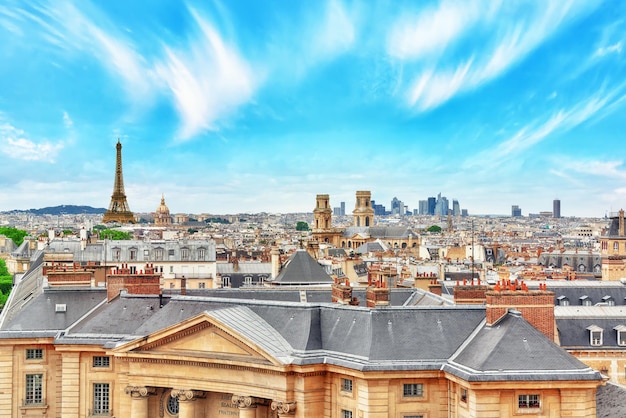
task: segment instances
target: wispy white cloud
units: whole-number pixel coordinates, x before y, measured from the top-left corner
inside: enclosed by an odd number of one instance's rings
[[[74,123],[73,122],[67,111],[64,111],[63,114],[63,120],[64,126],[68,129],[72,128]]]
[[[57,155],[62,150],[64,146],[63,142],[54,143],[46,140],[38,142],[29,139],[24,131],[13,126],[9,123],[0,121],[0,151],[9,158],[12,159],[35,161],[54,162]]]
[[[458,2],[445,1],[440,3],[435,7],[429,7],[416,14],[408,14],[400,17],[389,33],[387,41],[387,51],[391,56],[404,60],[414,60],[433,55],[438,56],[448,45],[457,41],[459,37],[476,25],[481,17],[486,18],[491,14],[484,10],[485,6],[492,10],[501,2],[497,1],[487,3],[470,1]]]
[[[315,33],[312,37],[312,43],[310,46],[310,53],[317,57],[333,57],[346,51],[350,48],[355,40],[355,26],[348,12],[342,3],[337,0],[332,0],[328,2],[324,18],[321,23],[314,27]]]
[[[554,134],[566,132],[585,122],[603,117],[609,112],[615,110],[615,103],[624,100],[622,96],[626,85],[622,85],[609,92],[601,91],[591,96],[569,108],[556,111],[545,120],[531,122],[516,132],[513,136],[497,145],[495,148],[486,150],[466,160],[464,168],[480,167],[488,163],[492,166],[504,164]]]
[[[390,33],[387,44],[387,52],[405,64],[405,92],[408,105],[422,111],[439,106],[454,96],[474,89],[498,77],[509,70],[564,26],[595,7],[595,2],[573,2],[551,1],[534,4],[502,2],[490,2],[488,12],[484,11],[484,2],[471,1],[467,2],[442,2],[438,8],[422,10],[418,16],[410,20],[402,18]]]
[[[559,162],[563,167],[579,173],[618,180],[626,180],[626,167],[623,160],[604,161],[596,160],[575,160],[564,158],[562,158]]]
[[[203,131],[216,129],[216,122],[234,109],[250,100],[255,90],[257,81],[251,67],[239,54],[235,48],[224,40],[213,26],[196,11],[191,11],[199,30],[191,40],[188,50],[175,50],[166,46],[164,60],[156,65],[155,73],[163,84],[167,86],[170,91],[183,122],[178,135],[182,139],[187,139]]]
[[[622,50],[622,42],[620,41],[616,43],[615,44],[606,46],[600,47],[596,50],[595,55],[600,57],[611,54],[621,54]]]

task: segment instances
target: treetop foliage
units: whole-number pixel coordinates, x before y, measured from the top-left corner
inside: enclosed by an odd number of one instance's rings
[[[8,238],[12,239],[12,240],[18,248],[23,242],[24,237],[28,235],[26,231],[18,229],[11,227],[0,227],[0,235],[4,235]]]

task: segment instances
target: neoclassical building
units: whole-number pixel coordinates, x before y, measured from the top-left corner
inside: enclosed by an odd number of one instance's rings
[[[330,198],[328,194],[317,194],[316,199],[316,206],[313,211],[314,217],[314,223],[312,229],[313,238],[319,242],[330,244],[338,248],[355,249],[366,243],[381,240],[391,249],[402,249],[419,252],[419,235],[406,227],[375,226],[374,210],[371,204],[371,191],[357,191],[355,207],[353,211],[353,226],[346,228],[336,228],[332,226],[332,209],[330,203]]]
[[[5,417],[122,417],[126,418],[171,417],[187,418],[216,417],[275,418],[279,417],[370,418],[556,416],[596,416],[596,388],[603,383],[601,375],[560,348],[548,336],[551,331],[539,330],[529,322],[540,319],[532,307],[539,300],[555,298],[553,292],[493,292],[491,302],[486,305],[458,305],[407,306],[403,301],[395,302],[390,289],[370,287],[362,304],[353,299],[350,287],[335,284],[327,302],[285,302],[290,291],[302,298],[303,289],[273,290],[275,299],[239,298],[236,291],[195,290],[193,294],[164,295],[159,287],[160,275],[150,262],[141,270],[117,267],[108,270],[104,287],[90,282],[68,285],[72,273],[44,276],[41,262],[35,265],[17,286],[0,318],[0,410]],[[528,307],[519,311],[510,308],[513,303]]]

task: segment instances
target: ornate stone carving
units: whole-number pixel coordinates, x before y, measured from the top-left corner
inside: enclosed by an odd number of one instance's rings
[[[152,395],[156,394],[156,388],[144,386],[127,386],[125,389],[125,393],[129,395],[133,398],[145,398]]]
[[[249,396],[241,395],[233,395],[231,399],[233,403],[237,405],[237,407],[242,409],[245,408],[255,408],[258,403],[261,403],[261,400],[257,398]]]
[[[204,397],[205,393],[206,392],[188,389],[171,389],[171,396],[177,398],[180,402],[191,401],[195,401],[196,399]]]
[[[290,414],[294,414],[296,409],[296,402],[275,401],[271,401],[271,410],[277,411],[279,415]]]

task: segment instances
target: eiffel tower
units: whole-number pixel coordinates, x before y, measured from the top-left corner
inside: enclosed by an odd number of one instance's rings
[[[116,159],[116,168],[114,188],[109,208],[104,214],[102,222],[105,223],[113,222],[126,223],[135,223],[135,218],[133,212],[130,211],[124,190],[122,167],[122,145],[118,137],[118,141],[116,147],[117,152]]]

